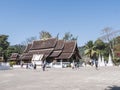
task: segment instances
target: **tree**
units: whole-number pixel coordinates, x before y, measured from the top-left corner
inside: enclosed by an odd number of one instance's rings
[[[7,42],[8,38],[8,35],[0,35],[0,46],[1,50],[6,50],[8,48],[9,44],[8,40]]]
[[[5,54],[7,49],[9,45],[9,42],[7,41],[8,39],[8,35],[0,35],[0,53],[2,57],[3,57],[6,62],[7,60],[7,58]]]
[[[119,36],[115,38],[115,42],[116,46],[118,44],[120,44],[120,36]]]
[[[26,46],[25,45],[21,45],[19,44],[17,45],[9,46],[6,51],[6,56],[7,58],[11,56],[12,53],[15,53],[22,54]]]
[[[115,44],[114,49],[115,57],[115,61],[114,59],[115,64],[119,63],[120,65],[120,36],[119,36],[115,38]]]
[[[96,40],[94,44],[95,48],[99,53],[100,54],[102,54],[102,52],[105,48],[105,44],[102,40],[98,39],[99,40]]]
[[[6,54],[5,54],[8,59],[10,57],[12,53],[17,53],[16,48],[12,46],[9,46],[6,51]]]
[[[71,32],[66,32],[63,38],[63,40],[77,40],[78,37],[73,37],[73,34],[69,33]]]
[[[24,41],[23,41],[21,45],[24,45],[22,46],[27,45],[28,45],[28,44],[33,42],[33,41],[38,39],[34,36],[33,36],[29,38],[28,38]]]
[[[52,36],[49,32],[45,31],[42,31],[38,34],[40,34],[40,39],[47,40],[45,39],[52,38]]]
[[[108,46],[109,48],[108,43],[104,43],[102,40],[98,39],[99,40],[96,40],[94,44],[95,48],[95,49],[98,53],[100,55],[104,56],[105,60],[108,60],[109,50]]]
[[[99,38],[102,40],[106,41],[109,45],[109,54],[110,52],[113,58],[114,61],[114,50],[115,42],[115,38],[118,32],[120,32],[119,30],[114,32],[113,33],[112,28],[108,27],[107,27],[102,30],[102,31],[104,35],[101,37]]]
[[[82,58],[84,56],[85,46],[80,46],[82,47],[78,47],[79,51],[79,52]]]
[[[11,46],[11,47],[15,48],[15,52],[20,54],[23,53],[24,50],[26,46],[24,45],[19,44]]]
[[[92,59],[93,55],[96,53],[95,48],[93,41],[88,41],[88,42],[85,46],[85,53],[84,51],[85,55],[89,56],[90,59]]]

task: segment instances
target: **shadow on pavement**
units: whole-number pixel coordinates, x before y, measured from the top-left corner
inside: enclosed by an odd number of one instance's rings
[[[120,90],[120,86],[112,85],[114,86],[109,86],[104,90]]]

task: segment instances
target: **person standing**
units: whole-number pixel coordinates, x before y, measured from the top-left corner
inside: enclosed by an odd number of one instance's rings
[[[98,60],[97,55],[98,54],[94,53],[93,58],[95,62],[95,68],[98,69]]]
[[[95,66],[97,70],[98,68],[98,60],[95,60]]]
[[[34,64],[34,69],[36,69],[36,65],[37,66],[35,62]]]
[[[43,62],[42,69],[43,67],[43,71],[45,71],[46,65],[46,60],[44,60]]]
[[[26,69],[28,69],[28,62],[26,65]]]

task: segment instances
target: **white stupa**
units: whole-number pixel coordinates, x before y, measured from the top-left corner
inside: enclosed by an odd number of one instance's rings
[[[98,62],[98,66],[100,66],[101,61],[101,57],[99,53]]]
[[[110,54],[109,53],[109,57],[108,61],[107,66],[113,66],[112,58]]]
[[[104,57],[102,56],[101,66],[105,66]]]
[[[100,66],[105,66],[104,59],[103,55],[102,57],[102,59],[99,53],[98,64]]]

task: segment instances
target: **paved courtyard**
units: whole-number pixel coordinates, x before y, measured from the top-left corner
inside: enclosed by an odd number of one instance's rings
[[[48,70],[44,72],[40,69],[35,70],[25,69],[17,69],[0,71],[0,90],[120,90],[120,67],[107,67],[101,68],[98,70],[97,70],[93,67],[79,67],[81,68],[72,70],[71,68],[55,69],[46,69]]]

